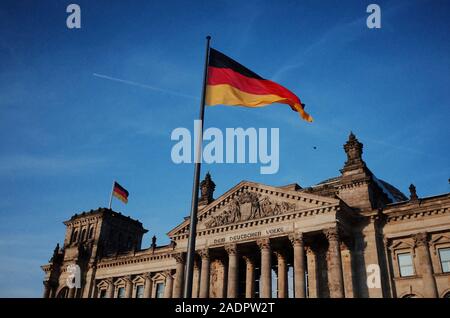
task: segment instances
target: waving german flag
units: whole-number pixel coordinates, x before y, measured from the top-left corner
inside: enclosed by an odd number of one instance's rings
[[[226,105],[236,105],[250,107],[260,107],[275,103],[282,103],[290,105],[291,109],[299,113],[302,118],[309,122],[313,121],[312,117],[304,111],[304,107],[298,97],[286,88],[272,81],[263,78],[232,59],[220,52],[211,48],[209,58],[207,88],[206,93],[206,104],[210,106],[219,104]]]
[[[122,202],[127,203],[128,201],[129,192],[119,184],[116,182],[114,182],[113,193],[113,195],[122,201]]]

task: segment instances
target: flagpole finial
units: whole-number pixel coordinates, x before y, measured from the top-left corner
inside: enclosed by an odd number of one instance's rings
[[[211,36],[209,35],[205,37],[207,38],[205,39],[210,40],[211,38]]]

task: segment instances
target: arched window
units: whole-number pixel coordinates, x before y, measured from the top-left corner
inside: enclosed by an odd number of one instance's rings
[[[408,294],[406,295],[405,295],[401,298],[418,298],[417,295],[413,294]]]
[[[92,226],[89,231],[89,239],[93,239],[94,233],[94,227]]]
[[[86,228],[84,228],[81,233],[81,241],[85,241],[86,239],[86,237],[87,233]]]
[[[77,241],[78,237],[78,232],[76,229],[72,234],[71,243],[72,241],[72,243]]]
[[[61,289],[58,293],[56,297],[59,298],[67,298],[68,294],[68,289],[69,288],[65,287]]]

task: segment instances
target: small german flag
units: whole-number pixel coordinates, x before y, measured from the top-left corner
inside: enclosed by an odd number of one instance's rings
[[[304,111],[304,106],[296,95],[284,87],[272,81],[263,78],[217,50],[211,48],[209,57],[207,87],[206,90],[206,104],[210,106],[221,104],[224,105],[236,105],[250,107],[260,107],[275,103],[282,103],[290,105],[291,109],[299,113],[302,118],[310,123],[314,120],[309,114]]]
[[[129,192],[119,184],[116,182],[114,182],[113,193],[113,195],[126,204],[128,201]]]

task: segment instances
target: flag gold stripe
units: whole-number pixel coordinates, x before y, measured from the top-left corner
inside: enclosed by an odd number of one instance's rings
[[[116,192],[113,192],[113,195],[123,202],[125,203],[129,202],[128,201],[127,197],[124,196]]]
[[[211,106],[220,104],[224,105],[254,107],[262,107],[274,103],[282,103],[290,105],[295,111],[299,112],[301,117],[307,121],[312,122],[312,117],[304,111],[301,105],[297,104],[292,105],[292,101],[280,96],[273,94],[258,95],[244,92],[233,86],[226,84],[221,84],[219,85],[208,85],[206,91],[206,97],[205,101],[207,105]]]

